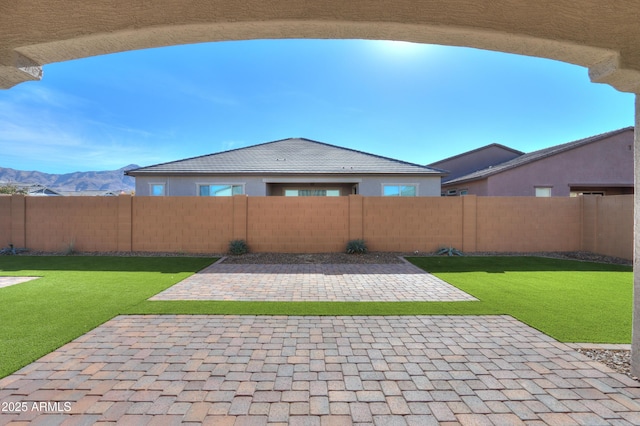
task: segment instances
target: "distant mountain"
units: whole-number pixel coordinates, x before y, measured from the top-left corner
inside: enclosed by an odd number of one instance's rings
[[[125,176],[124,172],[140,166],[132,164],[119,169],[110,171],[96,171],[78,172],[63,174],[52,174],[35,171],[24,171],[0,167],[0,183],[39,184],[57,191],[122,191],[129,192],[135,189],[135,181],[133,177]]]

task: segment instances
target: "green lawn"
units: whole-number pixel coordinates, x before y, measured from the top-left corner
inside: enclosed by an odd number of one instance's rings
[[[627,343],[631,341],[632,308],[633,302],[633,276],[632,267],[535,257],[429,257],[425,258],[409,258],[411,262],[481,300],[488,310],[510,315],[530,325],[563,342]]]
[[[230,314],[275,315],[392,315],[447,314],[454,315],[509,314],[562,341],[630,343],[632,299],[632,273],[629,267],[527,257],[454,257],[411,258],[412,262],[480,299],[476,302],[280,302],[150,301],[145,300],[215,261],[211,258],[167,257],[74,257],[1,256],[0,261],[0,275],[41,276],[37,280],[0,289],[0,378],[7,375],[119,314]]]
[[[0,288],[0,377],[3,377],[92,329],[117,315],[128,311],[138,304],[211,263],[216,259],[179,257],[125,257],[71,256],[61,257],[39,256],[0,256],[0,276],[37,276],[42,277],[26,283]]]

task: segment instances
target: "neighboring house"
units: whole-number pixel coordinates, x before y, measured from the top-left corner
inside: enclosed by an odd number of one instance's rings
[[[634,127],[629,127],[525,154],[500,145],[494,144],[430,164],[429,167],[445,168],[451,173],[442,180],[442,195],[459,195],[474,194],[480,196],[574,196],[584,194],[608,195],[633,194],[634,176],[633,150],[634,140]]]
[[[252,196],[343,196],[354,194],[369,196],[440,196],[441,177],[447,172],[434,168],[392,159],[302,138],[291,138],[223,152],[129,170],[125,174],[136,178],[136,196],[227,196],[241,194]]]
[[[60,194],[64,196],[117,196],[121,194],[125,194],[128,193],[124,190],[117,191],[107,190],[83,190],[81,191],[59,191]]]
[[[40,184],[30,184],[10,182],[0,182],[0,186],[5,186],[14,187],[19,193],[24,194],[30,196],[61,196],[62,194],[58,191],[52,189]]]
[[[427,166],[447,170],[448,175],[443,178],[443,182],[449,181],[485,168],[511,160],[524,154],[525,153],[499,144],[494,143],[477,149],[465,152],[461,154],[439,161]]]

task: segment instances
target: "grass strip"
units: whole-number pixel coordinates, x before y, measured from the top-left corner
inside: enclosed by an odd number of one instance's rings
[[[496,313],[484,303],[480,302],[266,302],[244,301],[146,301],[130,308],[128,314],[188,314],[255,315],[298,316],[310,315],[315,316],[381,316],[404,315],[473,315],[492,314]]]

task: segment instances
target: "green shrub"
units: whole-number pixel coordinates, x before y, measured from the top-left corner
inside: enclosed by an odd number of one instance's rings
[[[75,240],[73,240],[64,246],[64,254],[68,256],[75,255],[76,253]]]
[[[463,252],[455,248],[451,247],[443,247],[438,250],[437,250],[435,254],[438,255],[444,255],[453,256],[455,255],[460,256],[464,256]]]
[[[248,252],[248,248],[247,244],[245,240],[237,239],[239,240],[234,240],[230,241],[229,246],[229,253],[233,255],[242,255],[247,253]]]
[[[361,239],[355,239],[357,240],[352,240],[348,242],[346,248],[346,252],[350,254],[363,254],[367,253],[367,249],[365,241]]]

